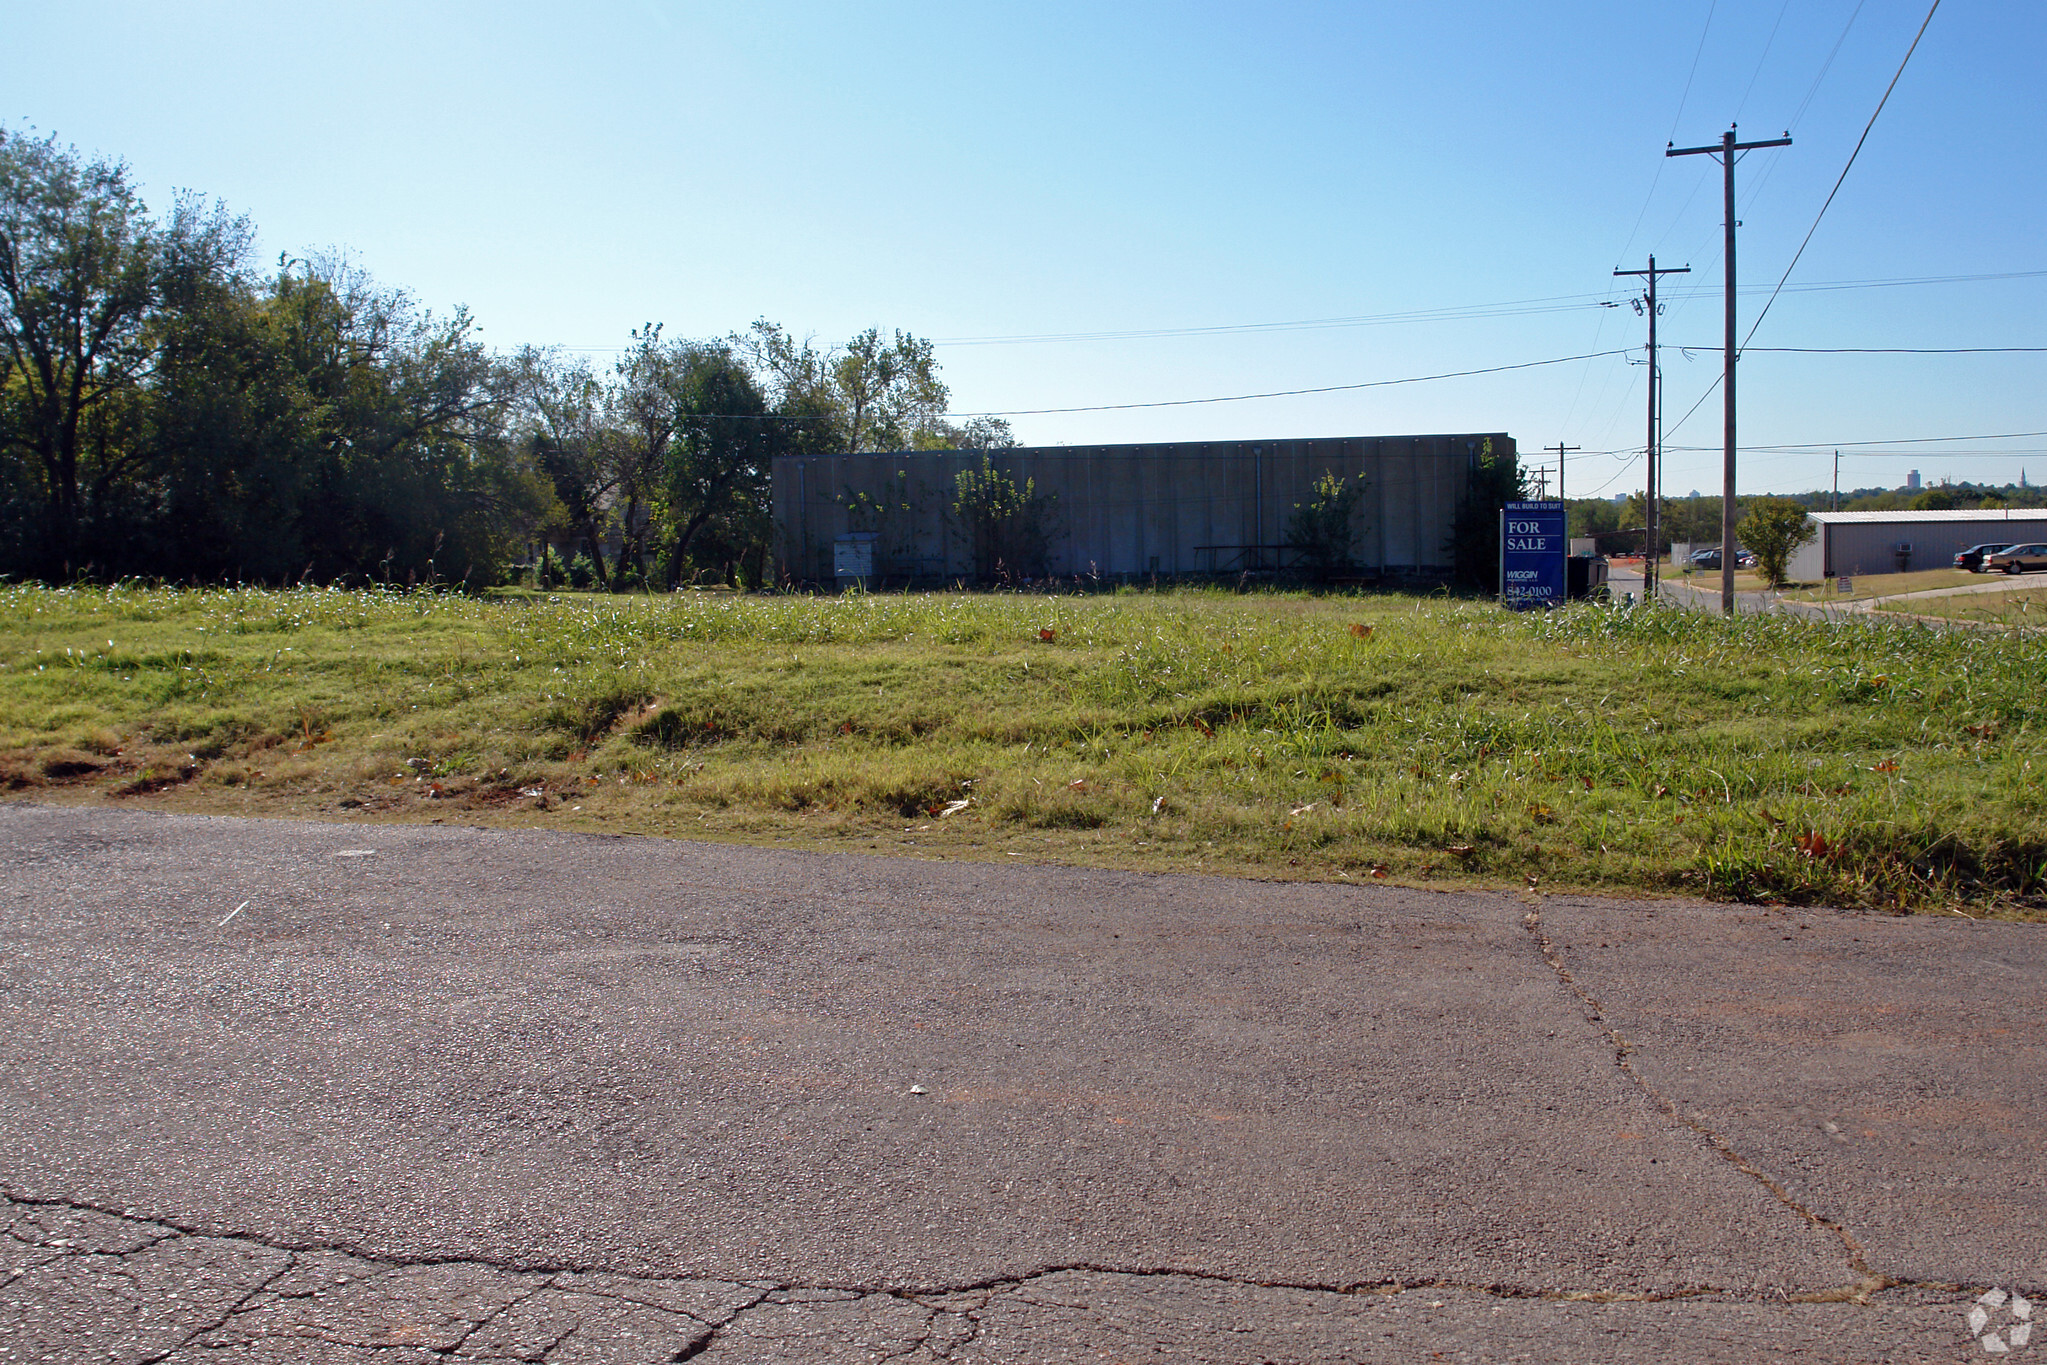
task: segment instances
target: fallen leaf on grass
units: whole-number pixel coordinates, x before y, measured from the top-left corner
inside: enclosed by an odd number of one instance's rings
[[[972,803],[969,797],[948,802],[934,812],[938,818],[945,818],[964,810]]]
[[[1156,816],[1162,814],[1165,808],[1165,799],[1162,795],[1155,798],[1151,806],[1151,815]]]
[[[1290,817],[1297,817],[1305,814],[1315,809],[1317,804],[1312,802],[1290,809],[1289,814]]]
[[[1370,868],[1370,875],[1376,879],[1383,879],[1388,875],[1390,868],[1386,863],[1373,863]]]
[[[1794,845],[1803,857],[1815,860],[1826,857],[1833,847],[1823,834],[1810,831],[1794,839]]]
[[[1056,634],[1055,630],[1051,628],[1040,628],[1038,632],[1038,639],[1043,642],[1050,642],[1054,641]]]
[[[1066,784],[1070,790],[1082,792],[1089,790],[1089,783],[1084,779],[1077,778]]]
[[[1460,858],[1467,858],[1474,854],[1476,849],[1472,846],[1459,844],[1447,846],[1445,852]]]
[[[1900,764],[1894,759],[1887,759],[1871,767],[1871,771],[1882,773],[1893,773],[1899,771]]]
[[[1371,625],[1359,623],[1351,623],[1348,629],[1353,636],[1361,639],[1368,638],[1372,635],[1373,629]]]

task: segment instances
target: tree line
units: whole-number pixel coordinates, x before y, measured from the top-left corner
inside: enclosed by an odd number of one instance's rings
[[[0,575],[58,581],[139,576],[170,581],[500,583],[516,568],[600,587],[671,586],[706,574],[759,586],[770,574],[770,461],[779,454],[1014,445],[999,419],[954,425],[930,341],[877,328],[827,347],[766,321],[717,339],[668,338],[658,323],[635,330],[617,363],[599,368],[557,348],[488,349],[467,311],[438,314],[337,254],[256,264],[250,220],[188,193],[152,215],[124,163],[0,128]]]

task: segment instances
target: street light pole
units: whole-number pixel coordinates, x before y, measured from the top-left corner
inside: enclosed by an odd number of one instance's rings
[[[1652,253],[1646,270],[1634,271],[1614,270],[1614,276],[1647,276],[1646,306],[1649,324],[1648,343],[1649,368],[1646,449],[1644,601],[1656,596],[1660,567],[1660,371],[1658,361],[1657,323],[1658,314],[1657,281],[1661,274],[1690,273],[1690,267],[1657,269]]]

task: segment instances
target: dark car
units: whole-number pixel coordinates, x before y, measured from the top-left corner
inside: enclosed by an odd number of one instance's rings
[[[1957,553],[1953,559],[1953,567],[1975,573],[1987,572],[1985,560],[1992,554],[2006,548],[2004,543],[1987,543],[1971,546]]]
[[[1686,561],[1689,566],[1695,569],[1717,569],[1721,567],[1721,548],[1716,546],[1693,551]],[[1735,560],[1737,567],[1754,567],[1756,562],[1753,554],[1746,551],[1739,551]]]

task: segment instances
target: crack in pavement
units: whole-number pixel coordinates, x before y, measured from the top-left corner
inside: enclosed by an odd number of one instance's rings
[[[1872,1271],[1866,1260],[1864,1247],[1843,1225],[1816,1212],[1792,1195],[1783,1184],[1752,1162],[1718,1132],[1684,1112],[1680,1106],[1649,1082],[1631,1062],[1633,1047],[1616,1027],[1607,1022],[1603,1005],[1570,971],[1553,941],[1543,930],[1540,909],[1529,909],[1521,922],[1559,982],[1584,1006],[1585,1016],[1607,1039],[1613,1049],[1616,1066],[1663,1114],[1702,1138],[1728,1164],[1766,1190],[1778,1202],[1810,1224],[1831,1234],[1841,1245],[1849,1268],[1859,1277],[1853,1284],[1830,1290],[1783,1296],[1786,1302],[1824,1303],[1844,1301],[1867,1304],[1875,1294],[1908,1282]],[[1960,1286],[1926,1286],[1953,1289]]]

